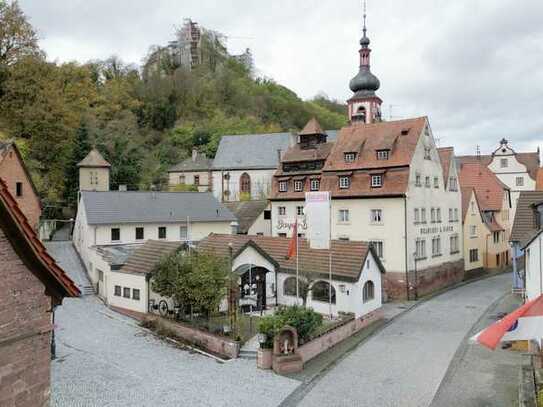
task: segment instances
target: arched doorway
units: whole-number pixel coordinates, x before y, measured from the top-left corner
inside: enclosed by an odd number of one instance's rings
[[[235,270],[236,274],[240,275],[240,284],[239,288],[240,298],[240,306],[243,312],[258,311],[262,311],[266,309],[267,302],[266,275],[269,271],[266,268],[257,266],[250,264],[244,264]]]
[[[251,179],[248,173],[243,173],[240,178],[240,193],[245,194],[251,194]]]

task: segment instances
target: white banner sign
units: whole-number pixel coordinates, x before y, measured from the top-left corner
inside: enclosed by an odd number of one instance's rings
[[[330,201],[330,194],[327,190],[322,192],[307,192],[305,195],[305,206],[304,210],[307,220],[307,236],[311,249],[330,249],[330,218],[331,214]]]

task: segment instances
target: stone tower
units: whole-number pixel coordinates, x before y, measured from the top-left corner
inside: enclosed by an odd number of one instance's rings
[[[83,160],[76,165],[79,167],[79,191],[109,191],[110,171],[111,166],[94,147]]]

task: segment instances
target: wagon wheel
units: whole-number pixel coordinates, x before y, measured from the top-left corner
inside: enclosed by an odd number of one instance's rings
[[[165,317],[168,315],[168,311],[169,311],[167,302],[165,300],[161,300],[159,303],[159,314],[164,317]]]

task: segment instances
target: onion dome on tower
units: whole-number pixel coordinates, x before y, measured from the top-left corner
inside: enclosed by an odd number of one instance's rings
[[[382,100],[374,94],[380,87],[380,80],[370,71],[370,57],[371,49],[369,48],[370,40],[367,36],[365,2],[364,4],[364,14],[363,35],[360,41],[361,47],[359,51],[360,59],[359,71],[355,77],[350,81],[349,86],[354,94],[348,102],[349,110],[349,118],[351,122],[357,122],[370,123],[381,120],[381,114],[380,107]]]

